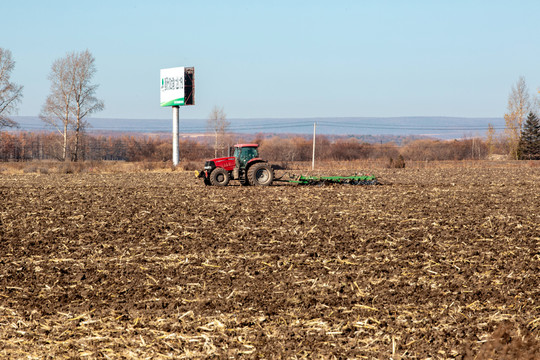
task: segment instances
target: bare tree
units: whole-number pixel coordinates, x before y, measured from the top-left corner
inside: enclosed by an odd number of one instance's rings
[[[74,82],[73,100],[75,105],[73,109],[75,124],[74,128],[75,132],[75,145],[72,160],[77,162],[78,158],[81,135],[87,125],[85,118],[91,114],[104,109],[104,103],[94,96],[99,85],[95,85],[91,84],[92,78],[96,72],[95,63],[95,59],[89,51],[85,51],[76,55],[74,73],[75,73]]]
[[[225,135],[229,126],[230,126],[230,122],[226,120],[226,115],[222,107],[214,106],[211,112],[207,121],[207,126],[208,130],[214,134],[214,149],[215,157],[219,156],[218,155],[218,150],[223,150],[224,146]]]
[[[512,87],[508,100],[508,107],[507,105],[508,112],[504,116],[506,124],[506,130],[505,128],[506,137],[509,147],[509,154],[512,159],[518,159],[518,150],[521,131],[525,118],[531,107],[531,103],[529,94],[525,79],[522,75],[518,80],[515,86]]]
[[[8,115],[16,111],[16,106],[20,101],[22,97],[22,91],[23,87],[15,84],[10,81],[11,73],[14,69],[15,63],[12,58],[11,50],[0,48],[0,129],[4,127],[12,127],[18,124],[7,116]]]
[[[96,71],[94,58],[89,51],[78,52],[73,52],[58,60],[53,63],[49,77],[51,84],[51,92],[47,98],[41,112],[40,117],[44,122],[51,125],[57,129],[63,137],[62,159],[66,161],[69,139],[69,130],[73,128],[74,146],[71,158],[72,162],[79,160],[81,138],[84,130],[87,125],[86,116],[104,108],[103,102],[94,96],[98,85],[92,85],[91,80]]]
[[[67,157],[68,139],[68,127],[73,123],[71,113],[73,103],[74,75],[73,68],[75,54],[71,53],[60,59],[54,61],[51,68],[51,72],[48,77],[51,82],[50,92],[41,110],[40,117],[44,122],[54,127],[63,136],[62,155],[62,160],[65,161]]]
[[[495,149],[495,140],[496,132],[494,126],[490,123],[489,122],[486,137],[486,143],[488,151],[488,156],[493,154]]]

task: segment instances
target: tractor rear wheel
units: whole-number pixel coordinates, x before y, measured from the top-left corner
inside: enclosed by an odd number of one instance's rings
[[[274,172],[270,164],[264,163],[256,163],[249,168],[247,175],[248,180],[251,185],[258,186],[268,186],[272,184],[274,177]]]
[[[214,186],[227,186],[230,180],[230,176],[228,172],[223,168],[216,168],[211,172],[210,177],[210,183]]]

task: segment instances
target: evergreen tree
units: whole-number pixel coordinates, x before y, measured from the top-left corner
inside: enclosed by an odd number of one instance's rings
[[[538,117],[534,113],[530,112],[522,130],[519,145],[519,153],[521,159],[540,159],[540,123]]]

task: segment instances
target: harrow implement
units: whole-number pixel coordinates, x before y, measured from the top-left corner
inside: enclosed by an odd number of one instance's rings
[[[273,181],[279,181],[298,184],[299,185],[329,185],[333,184],[352,185],[378,185],[379,183],[374,175],[364,175],[342,176],[311,176],[288,174],[290,179],[284,179],[282,177]]]

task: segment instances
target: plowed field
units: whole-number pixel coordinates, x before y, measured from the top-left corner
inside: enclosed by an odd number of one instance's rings
[[[412,169],[375,171],[383,186],[330,186],[302,187],[285,185],[262,188],[231,186],[224,188],[205,187],[188,172],[116,174],[50,174],[0,175],[0,357],[5,358],[231,358],[371,358],[387,359],[540,358],[540,168],[525,167],[500,169]]]

